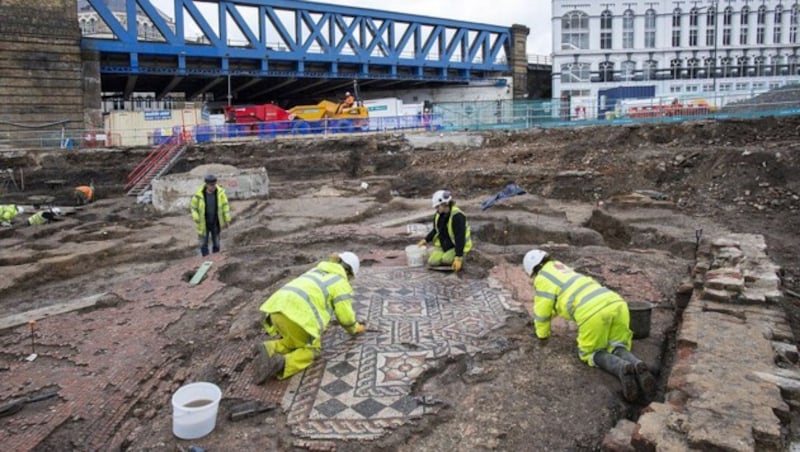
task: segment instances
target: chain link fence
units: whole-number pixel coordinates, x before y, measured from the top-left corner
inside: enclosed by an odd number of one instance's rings
[[[800,85],[790,85],[758,94],[735,94],[719,93],[703,96],[675,96],[648,98],[599,99],[585,98],[538,100],[465,101],[433,104],[432,111],[424,114],[398,117],[369,118],[368,122],[344,128],[341,123],[323,120],[303,127],[295,123],[282,125],[277,123],[205,125],[190,127],[178,126],[168,129],[114,130],[73,130],[57,127],[45,129],[21,126],[18,131],[6,128],[0,136],[0,150],[29,149],[61,149],[68,151],[92,148],[156,146],[173,134],[178,134],[198,142],[225,141],[239,139],[269,140],[281,137],[324,136],[352,133],[423,132],[502,130],[517,130],[541,127],[561,127],[590,125],[671,122],[708,118],[725,119],[800,114]]]

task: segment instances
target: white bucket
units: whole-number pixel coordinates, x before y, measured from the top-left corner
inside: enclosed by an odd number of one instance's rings
[[[173,433],[176,437],[183,439],[198,439],[208,434],[214,429],[220,400],[222,393],[218,386],[205,382],[197,382],[180,387],[172,396],[173,415],[172,419]]]
[[[425,249],[416,245],[408,245],[405,249],[407,260],[407,265],[410,267],[416,267],[424,265],[424,259]]]

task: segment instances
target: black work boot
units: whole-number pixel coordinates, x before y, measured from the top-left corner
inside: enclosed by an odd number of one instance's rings
[[[261,385],[269,379],[275,378],[283,371],[285,364],[285,359],[283,355],[276,353],[270,357],[263,343],[257,343],[254,348],[256,356],[254,362],[254,376],[253,383],[257,385]]]
[[[624,360],[617,356],[608,353],[604,351],[599,351],[594,353],[593,359],[595,364],[602,369],[617,377],[621,383],[623,395],[626,401],[633,402],[638,399],[639,393],[635,376],[635,370],[634,365]]]
[[[613,354],[634,365],[636,379],[641,389],[646,397],[653,397],[657,389],[657,382],[644,362],[629,351],[622,347],[618,347],[614,350]]]

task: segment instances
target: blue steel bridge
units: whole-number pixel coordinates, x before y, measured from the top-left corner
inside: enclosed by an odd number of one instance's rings
[[[118,92],[126,98],[135,92],[152,92],[160,99],[174,92],[185,93],[187,99],[212,99],[223,102],[230,96],[233,103],[276,101],[296,102],[305,99],[314,103],[322,97],[338,98],[357,81],[362,92],[379,90],[430,87],[494,79],[501,75],[510,75],[513,38],[508,27],[295,0],[223,0],[214,2],[189,0],[78,0],[78,16],[83,37],[81,49],[99,52],[102,92]]]

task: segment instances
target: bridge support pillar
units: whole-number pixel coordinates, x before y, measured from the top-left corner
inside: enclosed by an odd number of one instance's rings
[[[29,138],[33,130],[41,136],[42,131],[60,131],[62,127],[67,129],[80,130],[84,128],[82,67],[80,46],[81,34],[78,26],[76,0],[2,0],[0,7],[0,63],[0,100],[0,139],[33,143]]]
[[[85,128],[89,129],[102,130],[104,129],[101,101],[102,94],[101,89],[101,78],[100,69],[99,52],[95,51],[83,50],[81,54],[83,81],[83,108]]]
[[[513,99],[522,99],[528,97],[528,65],[526,44],[530,29],[524,25],[514,24],[511,28],[511,39],[512,43],[511,52],[509,56],[509,62],[511,67],[513,79]]]

